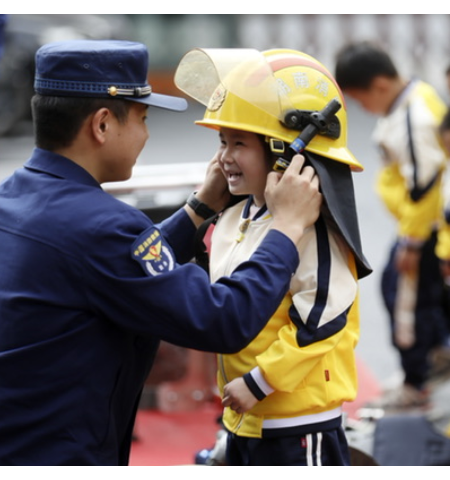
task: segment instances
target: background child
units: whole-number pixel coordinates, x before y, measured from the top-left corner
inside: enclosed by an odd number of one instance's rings
[[[446,300],[445,305],[448,319],[450,316],[450,178],[447,173],[444,191],[444,208],[445,218],[439,231],[438,245],[436,251],[438,256],[441,261],[441,272],[445,282],[446,291],[445,298]],[[446,115],[441,125],[441,134],[444,145],[448,152],[450,152],[450,110]],[[450,347],[447,351],[449,354],[447,360],[447,370],[450,356]]]
[[[363,169],[346,147],[346,114],[342,96],[330,73],[312,57],[293,50],[272,50],[262,53],[251,50],[194,50],[186,55],[178,68],[175,79],[179,88],[208,106],[201,124],[219,130],[220,146],[216,156],[233,195],[246,197],[222,213],[215,226],[212,236],[210,271],[212,281],[235,270],[241,261],[248,258],[265,236],[273,218],[265,203],[266,178],[275,161],[274,144],[290,144],[305,126],[303,122],[294,128],[287,125],[294,111],[302,121],[311,121],[311,112],[321,111],[332,99],[337,98],[343,103],[331,125],[312,140],[304,154],[319,176],[323,195],[328,202],[316,224],[308,229],[297,245],[301,261],[291,283],[291,287],[267,326],[250,345],[237,354],[218,356],[218,381],[225,408],[222,422],[228,431],[227,460],[228,465],[349,465],[349,456],[346,441],[341,425],[342,404],[355,398],[357,385],[354,350],[359,334],[359,319],[357,306],[358,278],[369,273],[370,269],[361,252],[351,178],[351,169]]]
[[[377,181],[377,191],[398,224],[398,235],[391,250],[382,278],[382,295],[391,320],[393,343],[399,353],[404,375],[404,381],[400,388],[388,393],[377,405],[387,408],[403,408],[428,406],[429,393],[425,385],[429,377],[430,353],[437,347],[446,346],[448,341],[448,331],[442,307],[442,284],[437,257],[435,253],[436,229],[441,217],[442,201],[441,183],[447,157],[439,139],[438,127],[446,109],[445,105],[431,86],[417,79],[407,80],[400,75],[388,54],[369,42],[346,46],[337,56],[336,79],[344,92],[354,99],[368,112],[380,116],[374,134],[374,139],[378,146],[382,160],[382,165]]]

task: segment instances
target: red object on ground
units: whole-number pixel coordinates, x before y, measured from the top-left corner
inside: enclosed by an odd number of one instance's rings
[[[130,458],[130,466],[163,466],[190,465],[194,464],[195,454],[205,448],[212,448],[216,440],[216,433],[220,427],[216,421],[221,412],[220,408],[212,404],[207,404],[197,410],[184,412],[161,412],[153,410],[139,410],[136,421],[135,432],[137,440],[133,442]]]
[[[219,427],[217,420],[221,413],[221,408],[218,402],[206,402],[196,408],[184,411],[174,411],[164,412],[156,410],[139,410],[136,421],[135,432],[137,439],[133,444],[130,459],[130,466],[163,466],[190,465],[194,464],[195,454],[202,449],[213,447]],[[344,409],[349,417],[357,419],[357,410],[370,400],[380,395],[380,388],[377,381],[371,372],[359,359],[357,364],[359,379],[359,390],[358,395],[354,402],[345,404]]]
[[[359,384],[358,393],[356,399],[352,402],[344,405],[344,410],[350,418],[358,419],[357,411],[370,401],[381,396],[382,390],[377,379],[365,364],[357,357],[358,382]]]

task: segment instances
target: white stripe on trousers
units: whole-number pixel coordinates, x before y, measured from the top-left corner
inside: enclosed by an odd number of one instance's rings
[[[321,459],[322,434],[322,433],[320,432],[316,434],[306,434],[307,454],[307,466],[322,466]]]

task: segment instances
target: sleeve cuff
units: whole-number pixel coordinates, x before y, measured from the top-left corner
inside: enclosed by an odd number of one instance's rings
[[[274,390],[265,380],[259,368],[257,367],[250,372],[244,375],[243,378],[246,384],[254,396],[260,401],[273,392]]]

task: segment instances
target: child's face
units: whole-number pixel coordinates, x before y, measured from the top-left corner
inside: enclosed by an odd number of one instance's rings
[[[378,96],[377,91],[370,89],[350,89],[345,91],[345,94],[353,99],[366,111],[375,115],[385,115],[385,109],[383,99]]]
[[[221,128],[219,136],[221,143],[218,154],[220,167],[227,180],[230,193],[234,195],[253,195],[256,205],[261,206],[265,203],[264,196],[264,192],[268,174],[270,170],[266,157],[265,150],[259,137],[254,133],[227,128]]]
[[[385,115],[388,111],[393,101],[399,92],[400,85],[384,77],[375,77],[368,88],[350,88],[345,90],[345,94],[354,99],[366,111],[375,115]]]
[[[444,130],[441,135],[442,141],[446,150],[448,155],[450,155],[450,130]]]

